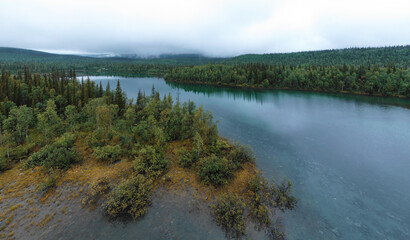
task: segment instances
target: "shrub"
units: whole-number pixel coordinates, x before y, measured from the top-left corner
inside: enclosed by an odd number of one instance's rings
[[[287,210],[285,209],[293,210],[297,203],[297,198],[291,195],[291,189],[293,185],[291,181],[290,180],[286,180],[286,178],[283,178],[280,185],[275,188],[273,183],[272,182],[271,190],[276,207],[277,207],[282,211]]]
[[[47,168],[51,168],[64,169],[68,168],[70,165],[78,160],[77,152],[73,146],[75,138],[75,135],[68,133],[66,133],[55,141],[54,143],[44,146],[41,150],[37,152],[32,154],[27,160],[24,165],[26,167],[43,166]]]
[[[56,175],[55,173],[51,173],[46,179],[45,181],[39,184],[38,189],[39,192],[43,192],[44,193],[48,191],[56,186]]]
[[[10,160],[15,160],[20,161],[20,160],[28,158],[31,153],[36,146],[36,143],[26,143],[26,144],[15,146],[17,147],[11,148],[10,147],[9,156]]]
[[[186,150],[188,149],[183,148],[178,150],[178,163],[181,167],[186,168],[191,168],[198,160],[198,156],[195,152],[191,151]]]
[[[210,145],[210,149],[211,153],[213,153],[217,155],[219,155],[224,151],[228,150],[230,146],[229,145],[226,141],[223,140],[218,138],[214,143],[215,144]]]
[[[234,163],[237,168],[242,166],[243,164],[247,162],[252,162],[252,164],[255,160],[255,158],[254,153],[252,149],[249,145],[245,145],[235,144],[233,148],[230,152],[228,156],[228,160],[229,159]]]
[[[218,225],[222,227],[226,233],[228,238],[238,238],[245,234],[245,223],[244,216],[245,204],[243,198],[237,195],[227,194],[223,194],[216,202],[216,203],[211,205],[214,215],[216,221]]]
[[[198,174],[201,180],[206,184],[212,184],[216,186],[227,184],[229,178],[232,177],[232,169],[233,169],[231,164],[228,160],[224,158],[220,158],[214,155],[210,156],[210,157],[202,159],[199,166]]]
[[[269,226],[271,222],[269,214],[269,207],[271,200],[269,195],[267,195],[267,191],[269,186],[265,179],[259,175],[252,178],[249,182],[248,200],[248,204],[251,217],[258,223],[262,226]]]
[[[158,146],[155,147],[151,146],[146,146],[139,151],[134,161],[134,169],[137,174],[146,174],[150,175],[155,176],[162,174],[168,167],[169,161],[165,159],[165,154],[163,148]]]
[[[5,170],[7,166],[7,160],[4,156],[0,156],[0,172]]]
[[[129,216],[135,219],[144,215],[148,211],[148,207],[151,205],[152,181],[148,179],[141,175],[138,175],[134,178],[128,180],[114,188],[110,194],[107,202],[105,208],[107,214],[113,218],[121,217],[125,217]]]
[[[121,147],[118,145],[110,146],[112,145],[107,145],[103,147],[97,147],[92,150],[94,151],[93,153],[96,158],[102,161],[106,162],[113,163],[118,160],[118,159],[121,154]]]

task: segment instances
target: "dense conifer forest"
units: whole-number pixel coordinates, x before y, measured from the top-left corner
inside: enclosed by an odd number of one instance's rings
[[[313,91],[336,92],[402,97],[410,97],[410,72],[408,68],[400,68],[393,65],[388,65],[384,67],[379,67],[376,65],[353,65],[327,66],[309,65],[305,66],[287,65],[270,65],[258,63],[231,66],[227,65],[208,65],[188,67],[180,67],[174,68],[165,75],[165,80],[189,83],[220,85],[243,87],[249,87],[279,89],[309,90]]]
[[[410,74],[409,70],[410,56],[410,46],[398,46],[396,47],[370,48],[358,48],[278,54],[244,55],[227,59],[209,58],[198,55],[164,55],[158,58],[138,59],[120,57],[114,58],[98,58],[52,54],[29,50],[6,48],[0,48],[0,66],[10,73],[20,77],[25,74],[20,69],[28,68],[35,73],[47,73],[53,71],[73,71],[71,75],[107,75],[130,76],[158,76],[170,81],[243,87],[251,87],[277,89],[287,89],[364,94],[385,96],[410,97]]]

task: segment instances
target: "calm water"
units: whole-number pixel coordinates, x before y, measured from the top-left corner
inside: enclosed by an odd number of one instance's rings
[[[139,87],[149,95],[153,84],[161,94],[171,93],[175,99],[179,92],[180,101],[191,100],[211,111],[219,122],[219,131],[223,136],[252,146],[258,157],[257,164],[265,176],[279,180],[285,175],[294,182],[294,193],[299,200],[297,209],[285,215],[285,226],[289,239],[410,239],[410,100],[286,91],[257,91],[186,85],[167,83],[162,79],[148,78],[128,78],[92,77],[96,81],[102,81],[104,87],[109,80],[111,88],[115,87],[116,80],[120,79],[122,87],[129,98],[136,98]],[[196,230],[204,238],[223,238],[223,235],[213,223],[206,219],[203,224],[183,212],[180,219],[176,218],[174,226],[166,231],[178,239],[191,239]],[[117,231],[106,231],[114,237],[123,237],[133,233],[144,233],[161,218],[178,213],[170,211],[176,207],[154,208],[143,220],[120,227],[122,235],[118,235]],[[164,238],[160,231],[150,231],[151,238]],[[118,229],[101,221],[98,227]]]

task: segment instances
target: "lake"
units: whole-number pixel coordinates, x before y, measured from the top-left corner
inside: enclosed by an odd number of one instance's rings
[[[139,88],[149,94],[153,85],[162,94],[172,93],[175,101],[178,95],[181,101],[191,100],[208,110],[212,111],[218,123],[220,134],[225,137],[252,146],[257,156],[257,166],[267,178],[274,178],[279,182],[284,175],[294,183],[293,193],[299,200],[297,208],[285,214],[283,223],[289,239],[410,239],[410,100],[389,98],[291,91],[267,90],[263,91],[235,89],[167,83],[163,79],[144,78],[90,77],[95,82],[101,81],[104,87],[109,80],[112,90],[118,78],[128,98],[136,98]],[[182,209],[154,205],[144,219],[118,228],[101,220],[97,227],[87,229],[89,237],[98,237],[102,227],[106,238],[132,238],[139,237],[189,239],[199,235],[198,239],[223,238],[223,234],[214,223],[208,219],[199,220]],[[166,235],[160,231],[153,231],[156,221],[167,218],[173,218],[171,226],[166,231]]]

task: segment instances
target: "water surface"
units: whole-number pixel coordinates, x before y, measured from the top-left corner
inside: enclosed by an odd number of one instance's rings
[[[162,79],[142,78],[91,77],[95,81],[101,81],[104,87],[109,80],[112,89],[118,78],[127,96],[135,99],[140,88],[149,94],[153,85],[162,94],[172,93],[175,100],[178,95],[181,101],[191,100],[213,112],[215,119],[219,121],[219,131],[223,136],[252,146],[258,158],[257,165],[266,177],[278,180],[285,176],[294,181],[294,193],[299,200],[298,207],[284,216],[287,235],[291,239],[410,239],[410,100],[389,98],[272,90],[261,91],[234,89],[167,83]],[[180,221],[180,225],[174,228],[172,235],[182,239],[190,239],[191,234],[184,235],[186,221]],[[145,221],[149,221],[151,212],[146,219],[123,227],[122,232],[139,232],[134,229],[146,227]],[[216,225],[207,224],[197,229],[207,228],[214,234],[212,238],[221,237]],[[159,209],[156,214],[166,216],[166,210]],[[207,239],[203,234],[201,239]]]

